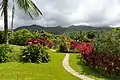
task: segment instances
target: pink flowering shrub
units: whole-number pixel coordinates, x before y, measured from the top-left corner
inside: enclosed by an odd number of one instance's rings
[[[47,38],[40,38],[38,39],[33,39],[27,40],[27,44],[29,45],[36,44],[44,46],[48,46],[50,49],[53,45],[52,41],[51,43]]]
[[[110,54],[103,52],[105,53],[100,53],[93,51],[93,45],[89,42],[79,42],[71,41],[71,47],[72,49],[76,49],[80,51],[81,55],[82,55],[85,62],[86,63],[91,67],[94,68],[101,70],[103,70],[103,73],[108,75],[115,74],[120,74],[120,55],[116,54]]]
[[[93,52],[93,47],[91,43],[89,42],[79,42],[71,41],[70,46],[71,44],[71,49],[76,49],[80,51],[80,53],[85,54],[89,54]]]

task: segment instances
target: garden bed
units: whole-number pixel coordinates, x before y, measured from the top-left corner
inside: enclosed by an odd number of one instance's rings
[[[109,77],[111,76],[108,77],[103,75],[97,70],[93,68],[91,68],[86,64],[84,62],[82,57],[80,55],[80,58],[78,54],[72,54],[70,55],[70,59],[69,63],[72,68],[81,74],[83,74],[92,78],[96,80],[118,80],[119,78],[119,76]]]

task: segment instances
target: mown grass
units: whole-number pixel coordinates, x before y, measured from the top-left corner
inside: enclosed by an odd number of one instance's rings
[[[55,52],[48,51],[51,52],[51,61],[48,63],[37,64],[33,63],[22,63],[16,62],[4,63],[0,63],[0,80],[80,80],[80,79],[76,77],[64,70],[64,68],[62,66],[62,62],[65,55],[66,54],[53,53]],[[18,46],[11,45],[14,49],[14,53],[18,53],[19,54],[20,52],[20,48],[22,47]]]
[[[101,74],[96,70],[91,68],[84,63],[82,59],[77,56],[81,56],[77,54],[71,54],[70,57],[69,63],[70,65],[73,69],[81,74],[83,74],[92,78],[96,80],[118,80],[120,79],[115,79],[108,77],[105,76]],[[78,58],[79,58],[79,59],[78,60]]]

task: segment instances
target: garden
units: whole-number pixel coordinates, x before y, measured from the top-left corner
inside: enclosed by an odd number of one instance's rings
[[[3,80],[18,80],[16,79],[25,80],[81,80],[65,70],[62,65],[62,62],[66,53],[70,54],[69,63],[70,67],[81,74],[89,77],[96,80],[118,80],[120,77],[120,29],[116,28],[113,29],[108,31],[95,30],[91,31],[77,31],[73,32],[65,33],[61,35],[55,35],[44,31],[38,32],[32,32],[26,29],[24,29],[13,32],[9,30],[8,34],[9,36],[9,44],[4,44],[4,35],[3,31],[0,31],[0,64],[0,72],[0,79]],[[57,52],[55,52],[51,50],[55,50]]]

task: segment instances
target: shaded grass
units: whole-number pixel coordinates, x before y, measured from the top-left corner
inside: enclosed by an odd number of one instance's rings
[[[48,52],[52,53],[50,54],[51,56],[51,61],[48,63],[37,64],[31,63],[21,63],[15,62],[5,63],[1,63],[0,66],[0,80],[80,80],[80,79],[76,77],[64,70],[64,68],[62,66],[62,62],[65,55],[66,54],[61,54],[52,52],[48,50]],[[11,45],[14,49],[14,53],[18,53],[19,54],[20,52],[20,48],[22,47]]]
[[[78,57],[81,55],[75,54],[71,54],[70,57],[69,63],[70,65],[73,69],[81,74],[83,74],[92,78],[96,80],[120,80],[118,79],[120,78],[116,79],[115,78],[113,79],[113,78],[102,75],[99,71],[98,73],[98,70],[94,69],[91,68],[84,63],[81,57]]]

